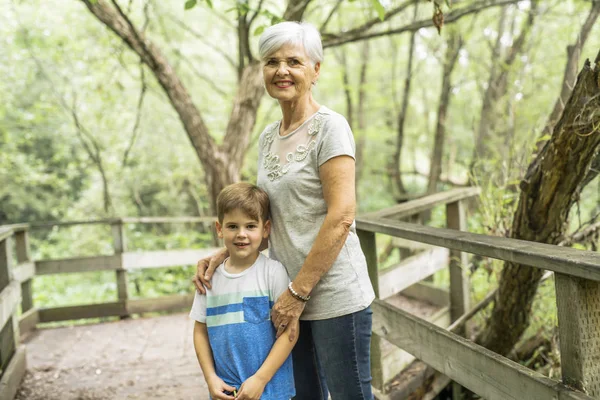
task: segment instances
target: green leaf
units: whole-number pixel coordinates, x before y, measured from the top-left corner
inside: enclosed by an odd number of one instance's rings
[[[185,10],[188,10],[196,6],[197,2],[197,0],[187,0],[184,7]]]
[[[551,139],[551,135],[547,134],[548,135],[545,135],[537,139],[536,142],[537,143],[549,140]]]
[[[373,6],[377,12],[380,19],[382,22],[385,18],[385,9],[379,0],[371,0],[371,2]]]
[[[98,0],[90,0],[91,5],[92,4],[96,4]]]
[[[213,6],[212,0],[206,0],[208,6],[209,6],[212,10]]]
[[[257,36],[262,34],[265,29],[265,26],[263,25],[259,26],[254,30],[254,35]]]

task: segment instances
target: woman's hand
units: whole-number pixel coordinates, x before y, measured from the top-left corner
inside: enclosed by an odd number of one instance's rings
[[[236,400],[259,400],[263,392],[267,382],[260,378],[255,375],[253,375],[244,382],[243,382],[237,395]]]
[[[196,275],[191,279],[200,294],[206,294],[206,288],[211,289],[210,281],[216,268],[227,258],[228,252],[226,248],[223,248],[211,256],[205,258],[198,261]]]
[[[288,326],[290,327],[289,336],[290,342],[294,341],[297,336],[300,316],[304,310],[305,306],[305,302],[302,301],[295,298],[287,290],[282,293],[274,305],[271,312],[271,319],[277,332],[276,336],[277,338],[285,331]]]
[[[224,392],[233,392],[236,388],[226,384],[222,379],[215,375],[211,378],[207,380],[208,389],[212,399],[227,400],[235,400],[234,396],[229,395]]]

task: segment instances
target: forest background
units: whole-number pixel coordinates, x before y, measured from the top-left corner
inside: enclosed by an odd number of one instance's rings
[[[529,166],[551,135],[586,58],[594,59],[600,47],[599,1],[575,0],[512,1],[472,0],[437,3],[423,0],[351,1],[173,1],[141,0],[119,1],[5,0],[0,9],[0,223],[98,219],[115,216],[149,216],[212,215],[214,195],[223,184],[236,179],[255,181],[258,137],[265,125],[281,117],[277,103],[265,95],[253,75],[258,37],[265,27],[290,16],[295,4],[302,17],[321,29],[326,47],[319,83],[313,90],[317,101],[345,115],[353,128],[357,147],[357,192],[359,213],[384,208],[403,200],[456,187],[479,185],[483,190],[476,207],[469,209],[469,231],[510,237],[513,218],[518,207],[519,186]],[[36,278],[34,292],[37,307],[106,301],[117,296],[114,275],[108,272]],[[109,227],[91,226],[34,230],[32,245],[36,259],[113,253]],[[199,225],[130,225],[126,226],[129,250],[204,247],[212,242],[211,230]],[[600,187],[593,175],[567,212],[569,225],[561,239],[576,247],[596,250]],[[191,266],[131,273],[130,292],[136,298],[191,291]],[[533,322],[523,337],[542,336],[554,343],[556,336],[555,288],[551,279],[541,284],[533,308]],[[166,91],[150,53],[158,48],[185,89],[203,123],[204,132],[187,119],[175,97]],[[503,265],[490,260],[470,259],[473,301],[479,300],[496,285]],[[103,6],[121,12],[129,23],[152,42],[151,50],[136,47],[135,34],[128,44],[99,20]],[[549,375],[558,374],[552,348],[544,360],[536,359]],[[244,95],[249,97],[256,113],[235,118]],[[429,224],[443,226],[443,210],[434,210]],[[383,257],[383,267],[398,260],[397,252]],[[439,34],[435,26],[442,16],[446,21]],[[382,253],[389,253],[385,239],[379,241]],[[435,279],[441,284],[448,278],[440,272]]]

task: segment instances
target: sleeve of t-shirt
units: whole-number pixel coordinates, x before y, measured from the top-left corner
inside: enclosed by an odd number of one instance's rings
[[[192,308],[189,315],[192,319],[202,323],[206,323],[206,295],[200,295],[196,289]]]
[[[290,281],[286,269],[280,262],[270,259],[269,277],[270,283],[271,301],[276,302],[280,295],[287,290],[288,285]]]
[[[338,114],[331,114],[325,121],[321,129],[319,141],[317,147],[317,155],[318,167],[330,159],[338,156],[347,155],[355,159],[355,143],[351,129],[346,119],[342,116]]]

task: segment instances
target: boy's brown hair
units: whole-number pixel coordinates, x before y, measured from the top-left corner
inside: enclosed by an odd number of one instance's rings
[[[269,219],[269,197],[265,191],[252,184],[241,182],[229,185],[220,192],[217,198],[217,214],[218,220],[222,225],[225,214],[234,210],[239,209],[248,216],[264,223]]]

